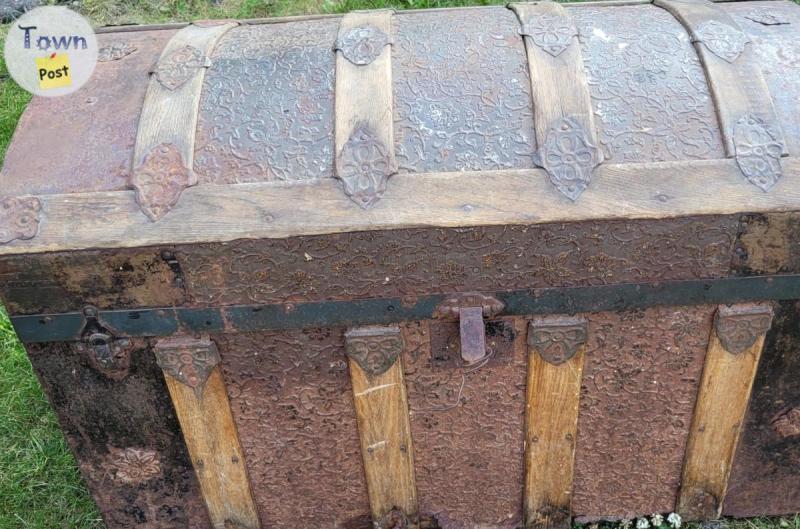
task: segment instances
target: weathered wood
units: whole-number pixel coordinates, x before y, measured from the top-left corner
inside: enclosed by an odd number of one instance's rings
[[[777,141],[783,145],[785,155],[785,143],[769,90],[758,63],[758,59],[750,43],[743,43],[749,39],[735,21],[722,9],[711,2],[703,0],[655,0],[654,4],[669,11],[684,25],[692,38],[704,68],[719,119],[725,149],[729,157],[735,157],[734,130],[740,120],[752,116],[763,120]],[[716,33],[711,41],[703,31],[708,23],[716,24],[711,31]],[[742,47],[738,54],[734,51],[738,44]]]
[[[528,372],[526,418],[526,461],[524,506],[525,528],[562,529],[571,527],[571,502],[578,416],[586,334],[586,320],[574,318],[547,317],[530,322],[528,332]]]
[[[389,10],[355,12],[346,15],[341,19],[337,41],[334,139],[335,149],[335,173],[342,181],[346,194],[363,208],[372,207],[384,193],[389,177],[395,173],[397,167],[394,154],[393,92],[391,58],[391,23],[393,11]]]
[[[453,227],[511,224],[537,224],[568,221],[627,218],[653,219],[695,215],[726,214],[747,211],[771,212],[800,210],[800,163],[794,157],[783,160],[784,176],[767,195],[745,182],[734,160],[607,165],[597,167],[593,185],[583,193],[578,204],[573,204],[551,186],[543,170],[513,170],[455,173],[402,174],[394,176],[382,200],[367,212],[343,198],[339,181],[329,179],[308,184],[286,183],[241,184],[222,186],[197,186],[187,189],[171,214],[153,224],[140,210],[131,191],[39,196],[45,216],[35,239],[13,241],[0,247],[0,255],[92,248],[118,248],[165,244],[228,241],[244,238],[280,238],[290,236],[406,228],[426,226]]]
[[[169,211],[180,196],[181,189],[196,184],[196,178],[193,171],[195,138],[201,93],[206,68],[210,65],[208,58],[219,38],[238,23],[228,22],[218,25],[190,25],[180,30],[172,37],[162,53],[148,86],[139,122],[133,160],[132,186],[138,191],[138,200],[146,214],[153,220],[158,220]]]
[[[214,529],[257,529],[261,527],[249,484],[244,457],[231,411],[220,367],[216,346],[207,338],[199,340],[189,337],[178,336],[160,340],[154,348],[158,362],[164,372],[165,379]]]
[[[517,14],[524,37],[530,77],[535,121],[535,130],[539,155],[539,164],[547,170],[553,182],[563,194],[574,200],[583,192],[596,165],[602,161],[602,154],[598,148],[591,103],[580,46],[577,38],[578,32],[566,10],[556,2],[534,2],[530,3],[513,3],[508,6]],[[556,155],[564,137],[568,137],[576,152],[584,152],[591,157],[585,161],[576,156],[569,160]],[[548,39],[540,38],[542,30],[547,30]],[[557,165],[550,162],[553,157],[559,157]]]
[[[732,462],[749,399],[764,340],[772,319],[772,308],[764,305],[742,304],[719,307],[710,337],[704,368],[690,431],[676,511],[687,520],[705,520],[720,517]]]
[[[404,343],[399,327],[363,327],[348,331],[345,336],[354,400],[371,509],[374,522],[378,528],[406,527],[406,525],[393,525],[393,521],[405,521],[410,529],[418,525],[418,507],[408,403],[403,373],[401,356]]]

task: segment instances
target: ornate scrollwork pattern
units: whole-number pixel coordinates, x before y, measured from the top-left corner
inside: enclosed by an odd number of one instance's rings
[[[400,173],[435,171],[468,171],[533,167],[532,155],[536,147],[530,83],[524,44],[518,33],[519,21],[510,10],[498,7],[481,9],[480,17],[464,10],[397,16],[393,20],[392,75],[394,86],[395,134],[395,153]]]
[[[747,306],[739,307],[735,306],[730,308],[721,306],[715,317],[715,328],[716,334],[725,350],[732,354],[737,355],[743,353],[753,346],[757,339],[769,330],[772,320],[772,310],[767,306]]]
[[[177,203],[183,190],[195,184],[191,173],[185,164],[182,156],[175,144],[163,143],[154,148],[145,158],[142,164],[133,170],[131,183],[136,192],[136,199],[145,214],[153,221],[157,221],[172,209]]]
[[[585,320],[578,318],[542,318],[530,322],[528,332],[528,345],[550,364],[559,365],[571,359],[576,353],[579,347],[585,344],[587,336],[587,324]]]
[[[0,244],[5,244],[17,239],[26,240],[35,237],[38,231],[40,221],[41,201],[35,197],[7,197],[0,199]]]
[[[774,186],[782,175],[781,163],[780,159],[783,151],[783,144],[779,142],[764,120],[751,115],[741,118],[734,127],[733,141],[735,150],[735,156],[738,166],[748,181],[766,192]]]
[[[199,339],[191,337],[179,336],[159,340],[154,349],[159,367],[168,374],[182,383],[196,390],[201,390],[215,366],[221,361],[216,344],[207,337]]]
[[[109,451],[107,470],[111,473],[113,480],[120,485],[138,485],[156,477],[161,474],[161,466],[158,455],[154,450],[147,449],[129,448],[122,449],[111,447]]]
[[[559,55],[568,48],[572,41],[573,37],[577,36],[578,32],[571,20],[565,17],[548,14],[541,14],[524,21],[521,26],[520,34],[529,37],[532,42],[547,53],[555,57]]]
[[[165,57],[160,59],[154,73],[155,77],[163,87],[171,91],[175,90],[184,84],[200,69],[208,66],[208,61],[202,50],[190,45],[187,45],[183,47],[173,51]]]
[[[104,46],[98,50],[98,62],[106,62],[119,60],[131,54],[137,50],[137,47],[127,42],[121,41],[116,41]]]
[[[741,30],[730,25],[716,20],[708,20],[700,24],[695,31],[695,35],[699,42],[703,43],[711,52],[728,62],[733,63],[741,54],[744,50],[745,46],[750,40]]]
[[[385,192],[389,177],[396,173],[396,167],[390,155],[387,147],[367,124],[358,124],[354,129],[338,156],[336,163],[337,167],[337,177],[342,180],[345,194],[360,206],[366,209],[376,204]]]
[[[345,334],[346,354],[358,364],[364,372],[372,376],[378,376],[386,372],[395,362],[403,350],[404,346],[403,338],[398,327],[363,327],[351,329]]]
[[[559,191],[574,202],[589,184],[594,168],[602,162],[603,158],[602,152],[592,143],[585,128],[573,117],[569,116],[563,118],[549,130],[544,142],[540,148],[539,160],[548,173],[551,181]]]
[[[385,47],[390,44],[389,38],[384,31],[379,28],[372,26],[360,26],[351,29],[343,35],[340,35],[337,39],[335,49],[342,52],[342,55],[353,64],[361,66],[370,64],[379,57]]]

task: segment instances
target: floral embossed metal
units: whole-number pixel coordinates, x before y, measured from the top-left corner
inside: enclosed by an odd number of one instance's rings
[[[741,30],[730,25],[716,20],[708,20],[700,24],[694,31],[696,39],[701,42],[714,54],[728,62],[732,63],[740,56],[750,39]]]
[[[587,321],[581,318],[550,317],[548,318],[540,318],[529,322],[527,342],[532,351],[536,351],[546,362],[555,365],[560,365],[572,358],[581,346],[585,344],[587,337]]]
[[[31,239],[37,235],[40,221],[41,201],[35,197],[7,197],[0,200],[0,244],[5,244],[17,239],[22,240]]]
[[[555,57],[559,55],[569,47],[574,37],[578,34],[577,30],[569,18],[565,17],[548,14],[543,14],[530,17],[523,22],[519,34],[529,37],[532,42],[547,53]]]
[[[154,148],[145,158],[142,164],[132,172],[131,183],[136,192],[136,199],[145,214],[153,221],[159,220],[176,205],[184,189],[195,184],[193,176],[185,164],[182,156],[177,147],[170,143],[163,143]]]
[[[735,158],[740,169],[749,182],[766,192],[774,186],[783,174],[780,160],[784,147],[764,120],[755,116],[750,115],[741,118],[734,127],[733,141],[735,150]]]
[[[789,21],[779,15],[776,11],[763,8],[759,9],[753,9],[743,16],[745,18],[766,26],[790,24]]]
[[[208,337],[196,338],[189,336],[176,336],[159,340],[154,347],[157,362],[164,372],[201,394],[204,386],[211,372],[220,361],[219,353],[215,343]]]
[[[111,474],[115,483],[123,485],[138,485],[156,477],[161,474],[161,465],[157,454],[154,450],[135,448],[120,449],[111,447],[109,451],[107,469]]]
[[[190,45],[187,45],[173,51],[165,57],[159,60],[158,64],[154,73],[159,83],[165,88],[171,91],[175,90],[184,84],[201,68],[208,67],[208,61],[202,50]]]
[[[561,119],[548,132],[540,148],[539,161],[540,165],[546,169],[551,181],[559,191],[572,201],[576,200],[589,184],[594,168],[602,162],[603,158],[602,152],[593,144],[587,131],[574,116],[568,116]]]
[[[748,305],[721,306],[715,315],[715,330],[721,344],[729,353],[736,355],[743,353],[753,346],[758,338],[763,335],[769,330],[772,320],[772,309],[768,306],[746,304]]]
[[[137,50],[137,47],[126,42],[122,41],[117,41],[103,47],[98,50],[98,62],[107,62],[119,60],[131,54]]]
[[[389,177],[396,172],[396,166],[387,147],[368,124],[361,123],[355,127],[348,140],[342,148],[336,161],[338,179],[342,180],[346,195],[363,208],[370,208],[381,198],[385,191]]]
[[[378,376],[386,372],[395,362],[403,350],[404,344],[400,329],[396,327],[361,327],[348,330],[345,334],[346,353],[348,357],[352,359],[369,375]]]
[[[379,28],[372,26],[359,26],[350,29],[346,33],[340,34],[337,40],[335,49],[341,52],[344,57],[353,64],[361,66],[370,64],[379,57],[385,47],[391,43],[386,33]]]

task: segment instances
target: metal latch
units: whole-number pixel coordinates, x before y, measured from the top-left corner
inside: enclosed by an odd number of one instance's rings
[[[116,338],[111,330],[102,324],[99,320],[99,314],[97,308],[92,306],[86,306],[83,310],[83,315],[86,322],[81,335],[81,341],[77,346],[78,350],[89,353],[90,360],[96,369],[108,377],[114,379],[121,379],[127,376],[130,365],[130,353],[132,349],[131,341],[126,338]]]
[[[505,306],[499,299],[479,293],[462,293],[451,296],[438,305],[434,313],[434,317],[444,319],[458,319],[460,327],[461,353],[462,359],[470,365],[486,357],[486,344],[484,324],[484,318],[489,318],[495,316],[504,310]]]

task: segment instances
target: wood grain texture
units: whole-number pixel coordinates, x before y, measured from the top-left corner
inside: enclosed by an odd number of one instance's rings
[[[564,117],[573,116],[586,132],[592,144],[597,145],[597,139],[594,125],[592,105],[588,89],[581,50],[578,42],[577,29],[568,47],[555,57],[533,43],[529,37],[525,37],[525,45],[528,62],[535,119],[535,128],[538,146],[542,146],[548,131]],[[559,17],[569,21],[570,17],[566,10],[556,2],[510,3],[509,5],[523,25],[530,20],[543,15]]]
[[[698,27],[705,22],[716,21],[741,31],[740,27],[723,9],[706,0],[654,0],[654,4],[667,10],[681,22],[690,34],[705,71],[711,94],[714,101],[721,129],[723,141],[728,157],[734,157],[736,153],[733,140],[734,127],[741,118],[752,115],[761,118],[784,146],[784,155],[788,154],[785,150],[785,142],[768,87],[758,63],[758,59],[752,48],[752,43],[746,44],[740,56],[734,62],[729,62],[713,53],[701,40],[697,33]]]
[[[602,219],[656,219],[695,215],[728,214],[750,211],[771,212],[800,210],[800,162],[794,158],[783,159],[784,176],[768,194],[753,187],[742,176],[734,160],[602,165],[596,169],[592,186],[585,191],[576,205],[551,187],[545,172],[541,169],[395,175],[382,200],[367,212],[342,195],[341,183],[331,179],[304,184],[290,183],[239,184],[223,186],[197,186],[187,189],[171,213],[156,223],[151,222],[138,207],[133,191],[69,194],[40,196],[44,218],[37,238],[0,245],[0,255],[94,248],[121,248],[151,245],[230,241],[234,240],[422,227],[460,227],[513,224],[533,224]]]
[[[261,527],[255,505],[253,501],[245,465],[245,460],[231,412],[220,367],[216,366],[210,374],[199,396],[196,391],[165,372],[164,376],[200,486],[214,529],[257,529]]]
[[[718,518],[721,513],[732,463],[749,400],[754,378],[763,347],[767,328],[755,337],[751,345],[741,352],[726,349],[724,335],[720,335],[719,313],[730,310],[757,315],[771,314],[768,306],[750,305],[735,305],[731,308],[720,307],[710,338],[687,446],[676,510],[686,520],[705,520]]]
[[[571,527],[571,504],[578,417],[585,346],[581,345],[570,359],[560,364],[554,364],[547,361],[534,345],[529,345],[526,413],[524,518],[526,529],[566,529]]]
[[[351,357],[349,363],[355,409],[359,432],[372,516],[377,528],[386,529],[394,526],[386,524],[386,516],[396,510],[407,517],[410,528],[418,525],[418,503],[416,487],[408,402],[402,366],[402,360],[398,357],[388,370],[379,375],[370,375]]]

